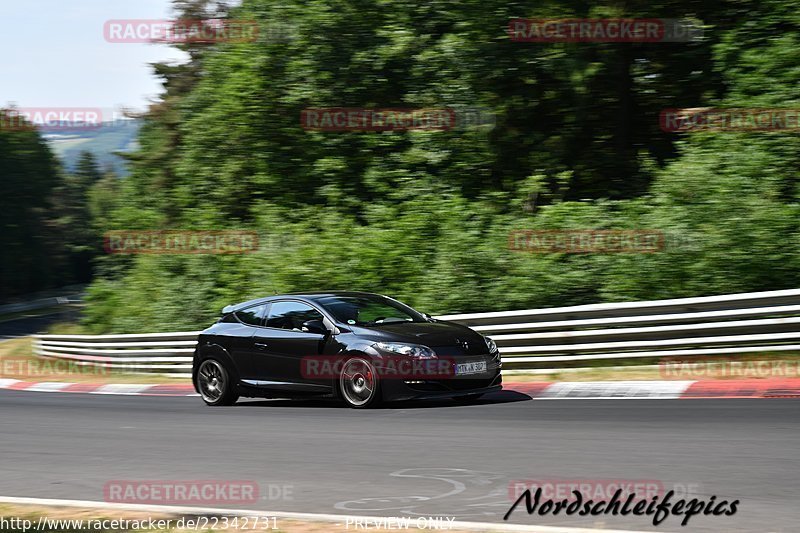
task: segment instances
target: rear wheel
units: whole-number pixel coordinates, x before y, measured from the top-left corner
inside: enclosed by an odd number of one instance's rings
[[[209,406],[232,405],[238,400],[239,396],[236,390],[236,386],[231,376],[231,374],[220,361],[213,359],[206,359],[200,365],[197,375],[197,388],[204,402]]]
[[[368,359],[361,357],[352,357],[345,362],[340,373],[339,382],[339,389],[341,397],[353,408],[364,408],[373,407],[380,403],[380,386],[379,379],[374,367]]]

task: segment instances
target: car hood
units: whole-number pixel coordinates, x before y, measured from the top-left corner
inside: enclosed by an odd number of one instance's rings
[[[357,328],[359,336],[372,338],[377,342],[402,342],[425,345],[433,349],[438,355],[476,355],[487,354],[488,350],[483,336],[467,327],[458,324],[440,321],[435,322],[391,323],[368,328],[364,327]]]

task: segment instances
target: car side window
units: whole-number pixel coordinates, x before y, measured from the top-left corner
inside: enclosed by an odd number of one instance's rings
[[[267,307],[266,304],[256,306],[247,308],[236,312],[235,315],[242,323],[255,326],[260,326],[262,318]]]
[[[292,301],[280,301],[272,303],[266,323],[267,327],[300,331],[304,322],[311,320],[323,320],[323,315],[314,308],[304,303]]]

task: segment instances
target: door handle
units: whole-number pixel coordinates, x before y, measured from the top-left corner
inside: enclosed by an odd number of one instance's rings
[[[264,350],[268,348],[268,346],[266,343],[262,343],[256,342],[255,344],[254,342],[255,347],[260,350]]]

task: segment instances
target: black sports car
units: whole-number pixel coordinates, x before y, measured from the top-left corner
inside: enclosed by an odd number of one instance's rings
[[[334,395],[356,408],[372,407],[383,401],[450,397],[462,401],[472,401],[487,392],[501,389],[501,357],[494,342],[465,326],[435,319],[388,297],[368,292],[328,292],[300,293],[272,296],[225,307],[219,321],[200,334],[193,361],[193,381],[197,391],[208,405],[231,405],[241,397],[307,397],[317,395]]]

